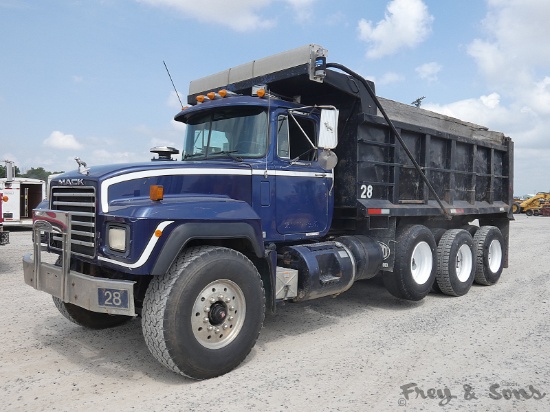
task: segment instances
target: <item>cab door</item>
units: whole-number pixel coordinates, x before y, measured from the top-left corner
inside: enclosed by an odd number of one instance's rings
[[[316,143],[316,121],[312,117],[294,114],[293,116],[285,115],[279,115],[277,125],[277,147],[274,165],[276,192],[276,224],[277,232],[282,235],[297,234],[303,234],[313,236],[328,230],[332,216],[332,171],[323,170],[318,164],[317,159],[318,150],[313,147]]]

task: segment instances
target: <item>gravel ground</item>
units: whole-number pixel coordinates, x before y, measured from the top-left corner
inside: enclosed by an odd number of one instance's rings
[[[0,398],[3,410],[16,411],[58,410],[63,411],[85,410],[266,411],[394,411],[423,410],[550,411],[549,293],[550,289],[550,218],[522,216],[512,223],[510,267],[505,270],[499,283],[491,287],[474,286],[466,296],[455,298],[434,294],[417,303],[397,300],[387,293],[378,279],[356,283],[352,289],[338,297],[280,306],[277,314],[267,316],[259,341],[243,365],[225,376],[200,382],[185,379],[163,368],[146,349],[138,319],[118,328],[101,331],[86,330],[70,323],[56,310],[50,296],[23,284],[21,256],[32,249],[30,231],[13,231],[10,236],[11,243],[0,248],[0,285],[1,291]]]

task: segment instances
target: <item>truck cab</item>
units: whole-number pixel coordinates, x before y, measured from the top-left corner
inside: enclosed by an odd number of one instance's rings
[[[237,164],[240,175],[246,175],[240,184],[233,184],[227,179],[237,179],[228,168],[226,178],[212,177],[208,183],[197,181],[185,191],[200,193],[207,189],[209,194],[221,194],[244,201],[251,205],[261,222],[264,241],[298,240],[326,235],[330,227],[333,207],[333,164],[327,164],[324,152],[330,149],[326,147],[319,147],[320,117],[323,110],[337,110],[302,106],[265,96],[231,96],[210,100],[183,110],[174,120],[184,122],[187,126],[182,162],[192,167],[224,168],[227,163]],[[337,130],[337,123],[324,126]]]

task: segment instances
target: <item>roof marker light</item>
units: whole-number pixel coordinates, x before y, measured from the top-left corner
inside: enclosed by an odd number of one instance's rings
[[[252,88],[252,92],[251,95],[254,96],[256,96],[262,98],[267,94],[267,86],[262,84],[258,85],[254,85]]]
[[[213,92],[209,92],[208,94],[207,92],[207,97],[211,100],[215,100],[215,99],[220,97],[217,93]]]
[[[218,95],[223,98],[228,97],[238,96],[237,95],[237,93],[232,92],[225,89],[221,89],[223,90],[218,91]]]

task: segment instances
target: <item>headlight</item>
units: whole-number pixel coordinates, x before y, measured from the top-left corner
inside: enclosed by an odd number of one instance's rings
[[[126,252],[127,248],[127,229],[119,226],[110,226],[108,229],[108,237],[109,249],[120,252]]]

